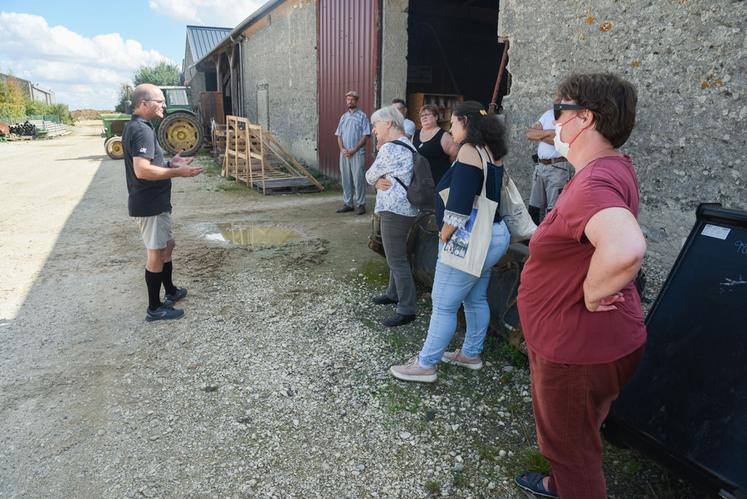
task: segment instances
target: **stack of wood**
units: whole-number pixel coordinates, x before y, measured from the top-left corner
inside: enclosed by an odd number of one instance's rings
[[[264,194],[296,192],[321,192],[325,188],[289,153],[285,150],[271,133],[260,126],[250,123],[247,119],[228,115],[226,119],[226,146],[222,172],[223,176],[233,178],[237,181],[259,190]]]
[[[212,156],[217,159],[223,165],[226,146],[226,125],[221,125],[214,122],[212,125],[211,136]]]

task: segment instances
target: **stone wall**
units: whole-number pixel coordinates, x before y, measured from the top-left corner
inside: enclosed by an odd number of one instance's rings
[[[408,15],[407,10],[410,0],[385,0],[383,4],[382,21],[383,28],[382,33],[380,102],[382,106],[389,105],[394,98],[400,98],[407,100],[406,91],[407,85]]]
[[[269,129],[290,153],[306,165],[316,167],[318,163],[317,146],[318,121],[316,31],[316,9],[314,0],[299,0],[291,2],[286,2],[271,12],[266,20],[256,22],[257,27],[246,34],[246,38],[242,43],[242,77],[245,116],[254,123],[269,121]]]
[[[525,131],[550,105],[551,94],[561,79],[571,72],[616,72],[636,85],[639,97],[636,128],[622,150],[633,157],[639,177],[642,201],[640,219],[649,243],[648,258],[665,269],[670,268],[694,221],[695,209],[700,202],[719,202],[728,207],[747,209],[745,128],[747,124],[747,45],[743,26],[747,15],[747,2],[732,0],[717,2],[710,0],[599,0],[594,2],[570,0],[561,3],[553,0],[500,0],[499,34],[508,38],[511,44],[509,70],[513,79],[510,94],[503,100],[509,131],[511,150],[506,162],[523,193],[528,198],[532,168],[531,155],[537,147],[525,139]]]

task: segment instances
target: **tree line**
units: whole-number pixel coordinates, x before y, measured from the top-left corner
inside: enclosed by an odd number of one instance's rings
[[[41,115],[48,117],[56,117],[60,123],[73,124],[74,120],[66,104],[48,104],[33,100],[24,93],[17,81],[9,78],[5,81],[0,81],[0,119],[5,119],[12,122],[18,122],[23,120],[27,117]]]
[[[128,83],[121,84],[119,94],[118,102],[115,108],[115,112],[128,113],[131,111],[130,106],[130,96],[134,86],[144,83],[150,83],[159,86],[173,86],[180,85],[180,71],[178,65],[162,62],[154,66],[142,66],[135,73],[132,86]]]

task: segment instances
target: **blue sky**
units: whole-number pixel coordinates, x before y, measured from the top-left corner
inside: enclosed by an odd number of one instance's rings
[[[166,60],[181,66],[185,51],[186,28],[187,24],[234,27],[260,6],[265,0],[140,0],[111,2],[43,0],[38,1],[0,0],[0,72],[9,72],[54,91],[58,102],[66,103],[73,109],[83,108],[112,109],[116,102],[120,84],[130,82],[138,67]]]

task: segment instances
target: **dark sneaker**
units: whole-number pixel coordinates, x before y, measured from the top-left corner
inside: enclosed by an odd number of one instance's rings
[[[351,212],[355,209],[353,207],[346,205],[344,205],[344,206],[336,210],[336,213],[342,213]]]
[[[187,296],[187,288],[176,288],[175,292],[171,294],[166,294],[164,297],[164,302],[170,301],[172,304],[177,302]]]
[[[379,305],[391,304],[395,304],[399,302],[398,301],[389,297],[386,295],[381,295],[379,296],[375,296],[372,300],[373,303]]]
[[[358,215],[362,215],[366,213],[366,209],[365,206],[359,206],[358,208],[357,206],[356,213]]]
[[[414,321],[417,317],[415,314],[411,315],[403,315],[396,313],[395,315],[382,321],[382,324],[387,327],[396,327],[404,325]]]
[[[146,321],[169,320],[174,320],[183,317],[184,313],[183,309],[175,309],[167,305],[163,305],[154,310],[147,309]]]

